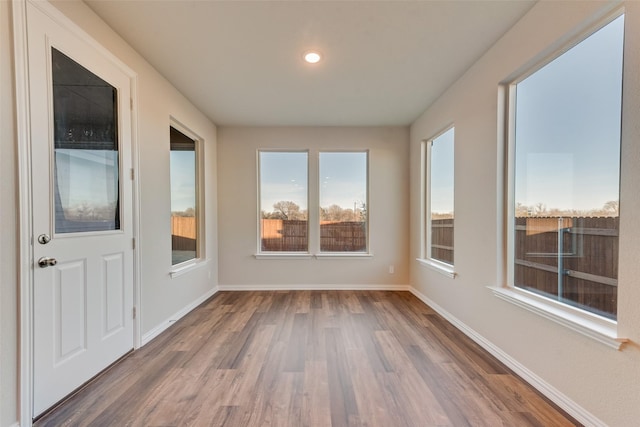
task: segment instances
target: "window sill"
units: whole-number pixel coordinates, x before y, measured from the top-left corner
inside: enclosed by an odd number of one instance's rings
[[[369,259],[373,257],[373,254],[369,253],[338,253],[334,252],[330,253],[323,253],[317,254],[305,253],[284,252],[280,253],[258,253],[253,255],[257,259],[312,259],[312,258],[325,260],[329,259]]]
[[[170,270],[169,274],[171,278],[178,277],[191,271],[202,267],[208,264],[209,260],[207,259],[198,259],[196,260],[188,261],[184,263],[178,265]]]
[[[278,253],[258,253],[253,255],[257,259],[311,259],[312,257],[311,253],[305,252],[298,253],[292,252],[282,252]]]
[[[373,258],[373,253],[345,253],[331,252],[329,253],[321,253],[313,255],[317,259],[329,260],[338,259],[369,259]]]
[[[627,338],[618,337],[616,322],[549,299],[524,290],[505,287],[489,287],[497,298],[509,302],[597,341],[619,351],[624,343],[628,342]]]
[[[452,279],[454,279],[457,275],[454,269],[454,266],[445,263],[430,259],[418,258],[416,260],[423,266],[429,268],[442,274]]]

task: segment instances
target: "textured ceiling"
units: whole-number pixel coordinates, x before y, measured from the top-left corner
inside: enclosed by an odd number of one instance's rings
[[[87,4],[217,125],[325,125],[344,126],[407,125],[413,121],[458,78],[522,16],[532,7],[533,1],[221,1],[158,0],[128,1],[84,0]],[[318,49],[324,56],[322,63],[311,65],[302,62],[302,54],[309,49]]]

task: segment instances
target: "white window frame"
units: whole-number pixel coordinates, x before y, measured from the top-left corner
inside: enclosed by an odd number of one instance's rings
[[[353,258],[366,258],[371,256],[370,251],[370,240],[369,235],[370,225],[370,208],[369,204],[370,182],[369,178],[370,152],[368,149],[356,149],[352,150],[344,149],[339,150],[318,150],[316,157],[318,167],[317,180],[317,193],[315,203],[317,203],[317,208],[316,210],[319,214],[320,206],[320,185],[322,178],[320,175],[320,155],[323,153],[343,153],[347,154],[354,153],[362,153],[366,155],[366,194],[365,201],[367,212],[366,231],[366,246],[365,251],[355,252],[335,252],[321,251],[320,246],[321,224],[319,215],[316,223],[318,240],[314,249],[315,257],[319,259],[321,258],[326,259],[350,257]]]
[[[320,260],[364,260],[373,258],[373,253],[371,252],[370,227],[371,210],[370,203],[370,166],[371,156],[370,149],[362,148],[350,149],[346,148],[326,150],[307,149],[271,148],[257,148],[256,153],[256,225],[257,229],[256,236],[256,251],[253,255],[255,259],[264,260],[270,259],[301,260],[315,259]],[[367,190],[367,238],[367,245],[366,252],[320,252],[320,239],[319,190],[320,177],[319,172],[319,161],[320,153],[367,153],[367,174],[366,178]],[[261,184],[260,180],[261,174],[260,152],[301,153],[307,153],[307,170],[308,244],[306,252],[292,252],[262,251],[261,238]]]
[[[502,286],[490,287],[495,296],[579,333],[618,351],[628,339],[617,335],[617,321],[603,317],[587,311],[537,294],[517,287],[514,282],[515,264],[515,195],[515,120],[516,116],[515,105],[515,92],[516,85],[571,49],[620,16],[624,14],[624,10],[619,8],[593,23],[569,42],[554,50],[544,59],[501,86],[498,91],[504,95],[504,127],[498,131],[504,132],[505,153],[504,157],[506,173],[505,192],[504,200],[506,204],[504,230],[506,254],[502,257],[505,264],[503,270],[506,275]]]
[[[192,259],[171,266],[169,273],[171,278],[175,278],[207,264],[205,238],[206,234],[205,227],[205,209],[204,186],[204,139],[176,119],[171,116],[169,125],[195,142],[196,170],[196,235],[196,257]]]
[[[422,265],[436,271],[452,279],[456,277],[455,264],[451,264],[432,258],[431,249],[432,226],[431,213],[431,170],[432,150],[433,142],[441,136],[456,127],[451,123],[432,137],[423,140],[421,146],[421,250],[420,257],[416,260]],[[455,180],[454,182],[454,201],[455,199]],[[455,174],[455,156],[454,158],[454,176]],[[455,135],[454,137],[454,148],[455,146]]]
[[[310,226],[311,217],[310,194],[311,189],[310,176],[310,170],[311,154],[309,150],[303,149],[258,149],[256,152],[256,185],[257,190],[256,194],[257,218],[257,238],[256,242],[257,252],[253,255],[257,259],[270,259],[274,258],[283,259],[308,259],[312,257],[310,250],[311,245]],[[307,205],[307,251],[263,251],[262,247],[261,196],[262,189],[261,180],[261,164],[260,157],[261,153],[303,153],[307,155],[307,189],[306,193]]]

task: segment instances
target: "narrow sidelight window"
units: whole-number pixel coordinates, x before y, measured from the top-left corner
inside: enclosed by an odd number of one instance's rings
[[[510,248],[512,279],[514,286],[614,320],[617,314],[620,154],[624,15],[620,16],[551,62],[511,86],[511,193],[512,206]]]
[[[319,160],[320,191],[319,195],[320,211],[320,252],[368,252],[368,152],[320,152]]]
[[[172,251],[172,265],[183,263],[198,258],[198,219],[199,215],[198,202],[198,157],[197,142],[174,128],[170,126],[170,167],[171,189],[171,217]]]
[[[427,258],[450,265],[454,265],[454,128],[450,128],[439,136],[427,142],[427,193],[426,197],[427,203],[426,215],[427,245],[426,250]]]
[[[260,239],[260,252],[308,252],[308,152],[303,152],[258,151],[259,178]]]

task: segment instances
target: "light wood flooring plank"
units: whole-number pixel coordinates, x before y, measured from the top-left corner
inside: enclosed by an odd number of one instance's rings
[[[353,426],[384,427],[416,426],[533,427],[580,425],[409,292],[363,291],[278,291],[273,292],[219,292],[140,350],[134,352],[89,384],[66,402],[37,421],[34,426],[124,426],[143,427],[164,426],[349,427]]]

